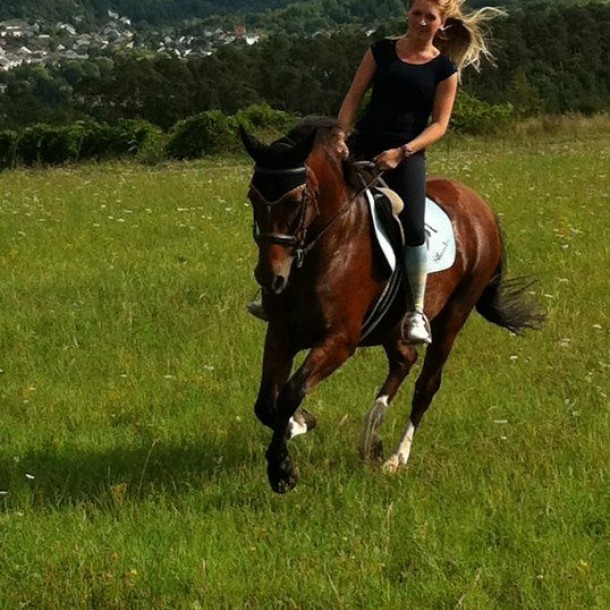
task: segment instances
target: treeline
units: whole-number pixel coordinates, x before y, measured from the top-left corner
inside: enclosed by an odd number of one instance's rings
[[[80,61],[68,61],[56,67],[24,66],[0,75],[4,91],[0,96],[0,129],[14,129],[42,122],[54,125],[70,124],[80,120],[113,123],[120,119],[143,119],[166,131],[178,121],[206,110],[217,109],[229,115],[250,105],[266,103],[279,110],[299,114],[336,114],[362,55],[375,37],[401,32],[384,29],[369,38],[362,32],[344,32],[326,36],[294,38],[275,36],[251,47],[227,45],[210,57],[185,61],[168,55],[127,53],[94,57]],[[592,4],[582,7],[541,7],[526,12],[517,12],[493,21],[493,45],[498,67],[486,65],[480,74],[468,70],[464,75],[463,91],[486,103],[511,104],[519,115],[576,112],[587,114],[607,110],[610,98],[610,4]]]
[[[156,27],[178,24],[186,21],[201,20],[207,23],[235,25],[244,23],[252,27],[263,26],[273,31],[298,32],[308,31],[315,27],[326,29],[347,24],[354,24],[371,27],[388,20],[403,18],[407,0],[44,0],[2,0],[0,7],[0,20],[16,18],[21,19],[39,19],[47,21],[73,21],[78,17],[78,23],[94,23],[106,19],[109,9],[127,17],[139,28]],[[528,7],[543,0],[470,0],[466,6],[473,8],[484,6],[501,6],[509,8]],[[557,0],[564,5],[582,4],[582,0]]]
[[[146,121],[122,119],[113,124],[81,121],[65,126],[38,124],[19,131],[11,130],[0,131],[0,170],[18,166],[57,165],[92,160],[101,160],[130,158],[143,163],[153,164],[168,159],[192,159],[210,155],[225,154],[241,150],[238,128],[242,126],[249,130],[274,134],[285,133],[296,122],[296,117],[273,109],[266,105],[257,105],[243,109],[234,115],[228,116],[217,110],[208,111],[178,122],[167,134]]]
[[[0,20],[17,18],[22,19],[37,19],[70,21],[76,16],[84,16],[88,18],[99,19],[106,17],[109,10],[128,17],[135,23],[145,23],[158,25],[178,22],[185,19],[202,18],[217,14],[248,13],[278,9],[291,4],[298,4],[300,0],[123,0],[43,0],[2,0],[0,7]]]
[[[277,137],[288,132],[299,119],[297,115],[273,109],[266,104],[249,106],[229,116],[219,110],[209,110],[177,122],[167,133],[144,120],[120,119],[111,124],[88,121],[81,121],[65,126],[38,124],[19,130],[0,130],[0,170],[20,166],[45,166],[86,161],[130,158],[142,163],[153,164],[170,159],[191,159],[242,151],[239,133],[240,126],[270,138]],[[506,127],[513,117],[512,106],[486,104],[467,94],[461,94],[452,119],[452,127],[458,131],[474,133],[495,131]]]
[[[486,69],[479,74],[471,72],[465,72],[464,85],[471,93],[491,103],[509,101],[522,116],[542,113],[559,114],[573,112],[588,114],[608,110],[610,99],[610,5],[606,2],[564,7],[543,6],[510,13],[507,18],[494,20],[492,32],[497,69]]]

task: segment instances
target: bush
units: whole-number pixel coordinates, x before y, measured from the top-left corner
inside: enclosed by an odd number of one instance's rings
[[[284,134],[289,131],[294,125],[296,121],[296,116],[286,112],[274,109],[267,104],[258,104],[252,105],[238,112],[235,117],[239,124],[244,126],[248,131],[257,130],[261,130],[279,134]]]
[[[235,117],[229,117],[218,110],[210,110],[180,121],[171,129],[166,149],[167,155],[172,158],[181,159],[192,159],[207,155],[211,155],[237,149],[237,122]]]
[[[99,160],[119,157],[127,153],[129,149],[128,140],[123,135],[122,130],[115,125],[92,123],[83,124],[84,131],[78,155],[78,160],[90,159]]]
[[[153,156],[153,150],[158,147],[162,151],[163,146],[158,142],[162,136],[161,130],[146,121],[121,119],[116,124],[80,123],[83,130],[83,134],[78,153],[78,159],[93,159],[97,160],[121,158],[126,156],[145,157],[149,158]]]
[[[516,120],[513,106],[509,103],[498,105],[493,105],[478,99],[474,96],[464,91],[459,92],[451,121],[451,128],[459,132],[481,135],[499,133],[509,127]]]
[[[161,129],[145,120],[131,120],[125,119],[119,121],[117,125],[122,132],[122,137],[127,141],[127,154],[135,156],[136,159],[143,162],[152,163],[161,161],[164,157],[165,138]]]
[[[16,156],[24,165],[43,164],[54,165],[76,160],[79,143],[82,136],[82,132],[80,126],[55,127],[44,124],[39,124],[32,127],[27,128],[18,136],[16,148]]]
[[[150,124],[145,133],[145,138],[139,144],[135,159],[139,162],[152,165],[159,163],[165,159],[166,155],[165,151],[167,138],[161,129]]]
[[[13,131],[8,130],[0,132],[0,169],[10,167],[14,164],[16,143],[17,139],[17,133]]]

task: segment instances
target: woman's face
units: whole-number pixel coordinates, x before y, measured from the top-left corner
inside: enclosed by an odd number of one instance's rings
[[[436,34],[443,25],[443,18],[440,10],[437,4],[431,0],[413,0],[407,12],[408,30],[419,37],[432,40]]]

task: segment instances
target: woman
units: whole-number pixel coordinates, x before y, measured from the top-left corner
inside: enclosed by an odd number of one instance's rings
[[[424,228],[425,194],[425,149],[443,136],[447,129],[457,91],[459,71],[467,65],[478,66],[481,55],[489,56],[480,24],[503,11],[485,8],[470,14],[462,14],[462,0],[410,0],[407,13],[407,30],[405,35],[396,39],[384,39],[374,43],[364,56],[338,114],[339,125],[347,134],[351,130],[356,114],[366,92],[371,87],[371,99],[362,117],[357,123],[347,143],[354,157],[374,160],[379,169],[384,170],[384,181],[404,198],[405,206],[400,218],[405,230],[406,244],[404,253],[405,283],[410,289],[407,302],[412,302],[414,308],[406,314],[401,326],[402,339],[408,343],[431,343],[430,325],[424,313],[424,298],[427,273],[427,251]]]

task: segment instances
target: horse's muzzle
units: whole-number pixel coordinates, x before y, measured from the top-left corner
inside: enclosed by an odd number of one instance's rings
[[[288,277],[282,274],[266,277],[258,272],[258,267],[255,273],[255,277],[259,285],[264,289],[273,294],[278,295],[284,291],[288,284]]]
[[[274,294],[278,295],[282,293],[288,283],[288,278],[284,276],[280,275],[274,277],[271,283],[271,290]]]
[[[279,295],[285,290],[288,284],[294,257],[286,254],[286,249],[281,247],[277,248],[273,248],[261,250],[259,254],[259,260],[254,273],[256,279],[260,286],[271,294]]]

